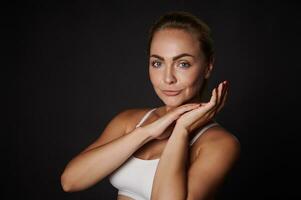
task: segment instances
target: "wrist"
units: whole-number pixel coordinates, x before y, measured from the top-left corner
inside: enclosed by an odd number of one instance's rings
[[[189,131],[183,126],[179,124],[176,124],[174,128],[173,134],[182,135],[180,136],[188,137],[189,133]]]
[[[142,134],[145,139],[146,141],[147,142],[154,139],[155,138],[151,132],[147,131],[148,130],[143,127],[137,127],[136,129],[137,133],[138,131],[141,136]]]

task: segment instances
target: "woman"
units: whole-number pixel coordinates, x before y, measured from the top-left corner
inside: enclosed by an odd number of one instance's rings
[[[212,71],[214,62],[214,54],[209,26],[190,13],[181,11],[173,11],[165,14],[151,27],[148,47],[150,80],[156,93],[165,105],[155,108],[125,110],[116,115],[109,123],[98,139],[68,163],[61,177],[61,183],[64,190],[69,192],[83,190],[97,183],[107,176],[109,176],[111,184],[118,189],[118,200],[144,200],[148,199],[157,200],[212,200],[218,188],[239,157],[240,145],[238,139],[213,119],[224,105],[228,92],[228,82],[224,81],[213,89],[209,102],[202,102],[201,98],[206,84]]]

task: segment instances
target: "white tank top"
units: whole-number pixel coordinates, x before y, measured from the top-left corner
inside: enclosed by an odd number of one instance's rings
[[[109,176],[109,181],[114,187],[118,189],[118,195],[124,195],[136,200],[150,200],[153,181],[157,166],[160,159],[145,160],[137,158],[132,155],[129,159],[113,172]],[[202,133],[212,126],[219,125],[217,122],[209,124],[202,128],[199,132],[190,142],[190,147]],[[156,108],[154,108],[146,113],[139,123],[135,127],[139,127]]]

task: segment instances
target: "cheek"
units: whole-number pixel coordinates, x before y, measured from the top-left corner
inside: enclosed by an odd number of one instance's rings
[[[193,91],[199,91],[200,88],[202,84],[204,79],[202,69],[202,67],[200,67],[195,70],[191,71],[191,73],[187,74],[188,75],[182,78],[185,78],[186,86],[192,90]]]
[[[186,80],[182,82],[185,82],[185,94],[188,96],[192,96],[196,95],[199,91],[200,90],[202,81],[201,76],[197,76],[193,75],[195,76],[188,78],[190,79],[184,79]]]
[[[183,78],[182,82],[184,83],[187,88],[191,88],[192,89],[198,87],[201,81],[201,79],[200,75],[192,74],[192,75],[184,77]]]
[[[155,72],[154,70],[149,69],[149,74],[150,80],[153,85],[158,85],[160,77],[160,74]]]

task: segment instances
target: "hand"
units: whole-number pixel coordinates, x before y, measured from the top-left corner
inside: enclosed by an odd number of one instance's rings
[[[184,113],[192,110],[200,106],[196,103],[188,103],[190,104],[185,104],[170,110],[164,115],[155,121],[142,127],[141,128],[145,131],[146,131],[150,134],[152,138],[157,139],[164,139],[170,136],[172,131],[167,131],[165,132],[166,129],[173,128],[175,124],[177,119]]]
[[[200,127],[204,125],[210,121],[221,109],[224,106],[228,92],[228,88],[229,86],[228,82],[225,81],[221,83],[212,91],[212,95],[210,101],[207,103],[201,103],[199,107],[193,110],[182,115],[177,119],[176,126],[187,130],[187,133],[193,132],[195,129]]]

